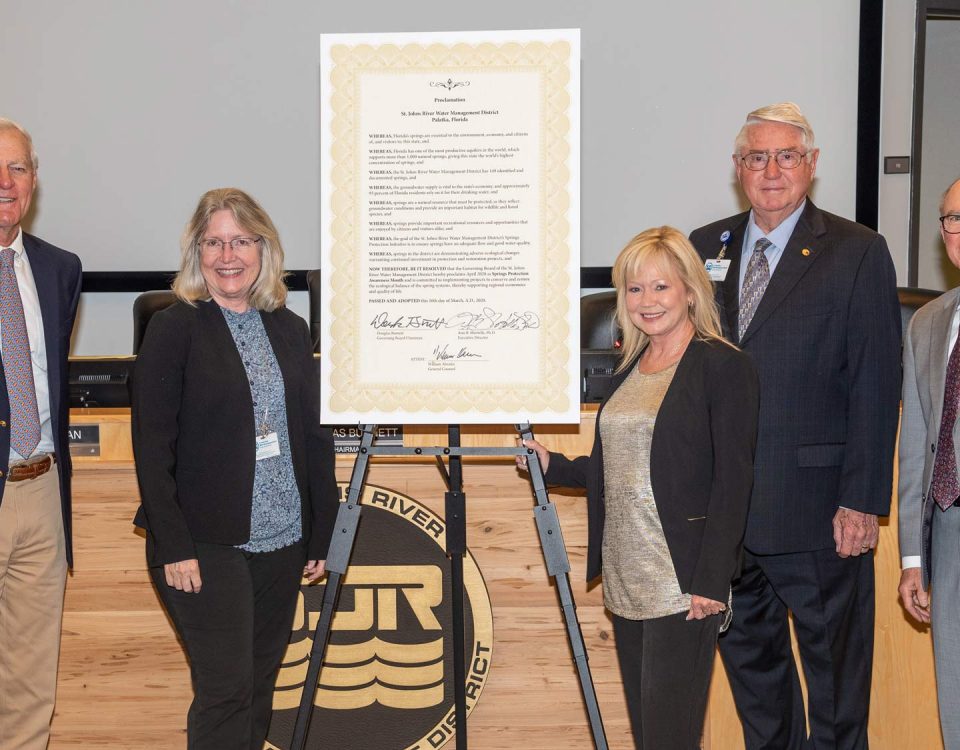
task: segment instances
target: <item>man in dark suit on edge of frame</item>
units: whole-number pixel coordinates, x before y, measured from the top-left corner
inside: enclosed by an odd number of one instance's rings
[[[889,512],[900,381],[900,318],[894,269],[884,238],[870,229],[821,210],[807,196],[819,158],[811,126],[795,104],[786,101],[750,112],[735,142],[734,167],[752,210],[697,229],[690,236],[714,278],[725,334],[752,357],[761,379],[760,417],[754,483],[746,533],[743,571],[733,588],[733,623],[719,644],[749,750],[856,750],[867,748],[874,623],[874,549],[878,539],[878,517]],[[787,612],[792,613],[808,691],[809,737],[796,663],[791,650]]]

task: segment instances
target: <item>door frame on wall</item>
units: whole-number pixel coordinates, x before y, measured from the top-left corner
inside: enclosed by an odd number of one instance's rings
[[[861,0],[860,11],[858,62],[857,141],[855,215],[856,221],[875,230],[878,229],[880,155],[881,151],[880,132],[881,120],[884,0]]]
[[[921,185],[924,88],[926,48],[926,25],[928,20],[942,18],[955,18],[960,20],[960,0],[917,0],[915,38],[911,161],[910,180],[910,208],[908,262],[908,286],[916,287],[918,282]]]

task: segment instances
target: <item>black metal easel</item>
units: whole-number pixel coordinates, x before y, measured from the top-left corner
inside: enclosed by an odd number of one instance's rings
[[[340,505],[326,563],[327,578],[320,617],[315,631],[311,654],[293,734],[291,750],[304,750],[313,709],[313,703],[342,581],[348,566],[359,522],[361,498],[371,455],[434,455],[444,473],[448,489],[445,495],[446,530],[446,553],[451,563],[456,750],[467,750],[464,641],[463,558],[466,553],[466,498],[463,491],[462,456],[491,457],[525,455],[536,502],[535,519],[548,573],[555,581],[583,696],[586,706],[596,750],[607,750],[607,743],[569,580],[570,567],[555,505],[550,502],[541,465],[535,452],[528,448],[460,447],[460,426],[448,426],[448,446],[435,448],[377,447],[373,445],[375,425],[363,425],[360,445],[345,499]],[[534,439],[530,424],[516,425],[522,440]],[[449,471],[443,467],[443,456],[448,460]]]

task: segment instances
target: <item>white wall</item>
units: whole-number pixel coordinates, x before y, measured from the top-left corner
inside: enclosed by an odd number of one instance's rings
[[[609,265],[627,239],[649,225],[671,223],[687,230],[740,209],[731,162],[732,140],[748,110],[781,99],[797,100],[811,119],[822,151],[814,197],[822,207],[852,218],[854,212],[859,2],[855,0],[695,0],[682,4],[594,0],[486,0],[479,4],[435,0],[405,3],[383,0],[338,4],[296,0],[268,4],[237,0],[126,2],[111,0],[3,2],[3,54],[15,71],[4,77],[1,114],[19,120],[33,132],[41,159],[40,188],[30,230],[80,254],[88,271],[171,270],[176,262],[178,236],[199,194],[212,187],[231,183],[246,188],[261,200],[281,230],[290,268],[313,268],[319,259],[319,33],[326,32],[569,27],[582,28],[582,265]],[[85,295],[74,353],[127,353],[131,344],[130,295]],[[759,22],[764,32],[761,45],[744,43],[746,22]]]

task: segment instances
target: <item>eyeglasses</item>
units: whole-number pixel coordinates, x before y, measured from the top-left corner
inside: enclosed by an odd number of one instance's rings
[[[211,254],[218,254],[222,252],[225,245],[229,245],[234,252],[241,252],[248,251],[254,248],[258,243],[262,241],[262,237],[237,237],[226,242],[218,238],[202,238],[198,243],[198,247],[204,252]]]
[[[766,168],[772,155],[780,168],[785,169],[794,169],[800,166],[803,159],[810,152],[801,152],[793,150],[783,150],[774,152],[752,152],[740,157],[739,158],[748,169],[752,171],[760,171]]]
[[[960,234],[960,214],[949,214],[939,217],[939,220],[945,233],[952,234]]]

